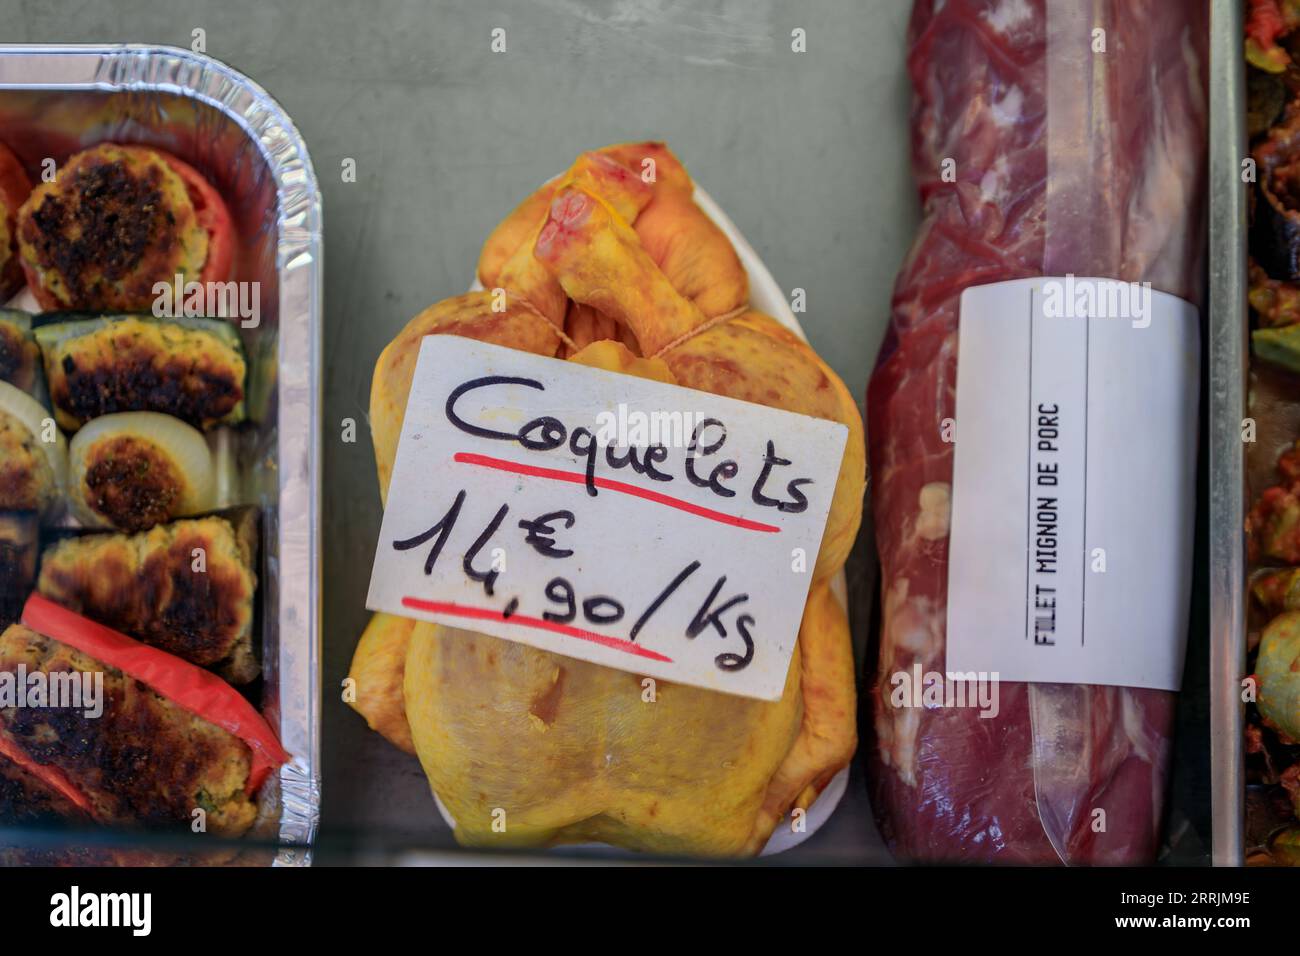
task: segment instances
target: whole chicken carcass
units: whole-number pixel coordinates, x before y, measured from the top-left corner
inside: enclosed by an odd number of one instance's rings
[[[619,145],[581,155],[570,170],[525,200],[490,236],[478,264],[483,290],[445,300],[418,314],[379,356],[371,391],[371,423],[381,490],[386,493],[420,342],[429,334],[454,334],[840,422],[850,430],[783,697],[772,703],[661,682],[648,700],[639,676],[457,628],[376,613],[359,643],[352,665],[357,710],[392,743],[417,754],[437,796],[456,822],[456,838],[470,846],[534,846],[593,841],[653,852],[721,856],[754,854],[791,808],[809,808],[856,747],[854,677],[847,616],[830,589],[830,579],[841,569],[859,525],[865,480],[864,438],[857,406],[839,379],[805,343],[771,318],[749,308],[747,274],[725,234],[697,207],[687,171],[661,143]]]

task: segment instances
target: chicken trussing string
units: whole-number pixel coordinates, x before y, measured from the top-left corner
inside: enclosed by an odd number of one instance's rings
[[[859,526],[865,482],[864,434],[857,405],[835,373],[794,333],[748,305],[748,276],[725,233],[694,203],[692,180],[662,143],[635,143],[582,154],[564,175],[535,191],[494,230],[482,250],[477,271],[483,289],[440,301],[415,317],[380,355],[373,378],[370,412],[381,494],[385,498],[421,339],[430,334],[452,334],[844,423],[849,433],[783,698],[769,703],[660,682],[653,702],[645,702],[640,677],[463,630],[376,613],[360,640],[352,666],[357,710],[388,740],[419,757],[433,789],[457,823],[457,838],[470,845],[530,845],[598,841],[640,850],[727,855],[757,853],[791,808],[807,809],[852,755],[856,746],[854,674],[846,614],[830,590],[830,581],[843,565]],[[493,832],[494,810],[506,810],[506,832]]]

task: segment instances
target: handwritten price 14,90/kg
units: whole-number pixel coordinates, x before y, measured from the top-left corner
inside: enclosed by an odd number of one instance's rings
[[[578,596],[571,582],[562,575],[555,575],[544,586],[544,595],[549,605],[538,620],[521,614],[519,596],[511,597],[502,611],[487,611],[487,615],[590,639],[600,639],[598,635],[572,627],[581,615],[582,622],[596,626],[612,626],[624,620],[628,609],[612,595]],[[562,561],[574,555],[573,550],[561,547],[557,539],[562,530],[572,529],[577,519],[570,510],[558,510],[516,521],[523,534],[523,543],[545,558]],[[724,575],[719,576],[682,631],[685,637],[692,640],[711,626],[721,639],[731,637],[722,617],[748,602],[748,593],[734,594],[722,600],[720,596],[728,578]],[[432,526],[410,538],[395,540],[392,546],[396,551],[408,551],[429,545],[423,573],[431,575],[460,516],[468,494],[462,488],[445,514]],[[503,503],[463,555],[460,567],[467,578],[481,584],[486,595],[493,598],[500,571],[479,558],[509,517],[509,506]],[[700,561],[692,561],[682,568],[641,612],[630,629],[627,640],[615,639],[601,642],[629,646],[625,648],[637,652],[636,638],[668,599],[702,567]],[[734,619],[735,632],[744,645],[744,653],[724,652],[713,658],[717,668],[726,671],[741,671],[753,661],[755,645],[750,632],[755,623],[752,615],[740,612]]]

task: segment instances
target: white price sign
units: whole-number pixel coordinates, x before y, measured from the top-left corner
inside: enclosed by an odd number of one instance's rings
[[[764,700],[781,698],[847,435],[842,424],[442,334],[423,339],[408,401],[367,599],[368,608],[477,631],[636,674]]]

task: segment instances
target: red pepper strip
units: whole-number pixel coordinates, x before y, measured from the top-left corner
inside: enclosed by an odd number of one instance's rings
[[[241,739],[251,749],[252,761],[246,792],[253,795],[271,770],[288,761],[289,757],[264,719],[240,693],[216,675],[173,655],[135,640],[33,593],[27,601],[22,614],[23,623],[33,630],[70,646],[140,681],[194,715],[223,728]]]
[[[65,797],[86,813],[93,817],[93,811],[89,798],[76,787],[64,771],[56,766],[42,764],[36,761],[24,750],[12,742],[4,734],[0,733],[0,754]]]

